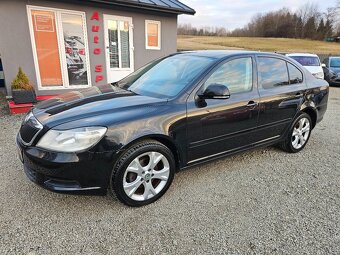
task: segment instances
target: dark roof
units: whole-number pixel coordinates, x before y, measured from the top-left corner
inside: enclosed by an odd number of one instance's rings
[[[195,10],[191,8],[177,0],[85,0],[85,1],[94,3],[98,3],[110,5],[128,7],[132,7],[141,9],[152,10],[156,11],[180,14],[189,14],[193,15],[195,14]]]
[[[263,55],[263,54],[267,55],[283,57],[283,55],[275,53],[268,52],[264,52],[243,50],[199,50],[195,51],[183,51],[176,54],[183,54],[196,56],[200,57],[204,57],[216,59],[222,59],[227,57],[245,55],[251,54],[254,55]]]
[[[181,54],[185,54],[198,56],[203,57],[207,57],[217,59],[219,59],[227,57],[234,55],[254,54],[260,52],[255,51],[239,50],[199,50],[195,51],[183,51],[179,53]]]

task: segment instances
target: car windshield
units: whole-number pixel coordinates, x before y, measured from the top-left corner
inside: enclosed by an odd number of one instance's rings
[[[320,62],[318,57],[304,56],[288,56],[291,58],[295,60],[301,64],[303,66],[320,66]]]
[[[117,86],[126,90],[128,90],[140,95],[149,96],[159,98],[171,98],[177,96],[182,90],[193,82],[197,78],[199,74],[207,68],[213,63],[214,59],[205,57],[193,56],[181,54],[178,54],[154,61],[138,70],[127,77],[112,85]]]
[[[340,67],[340,57],[338,58],[331,58],[330,63],[330,67]]]

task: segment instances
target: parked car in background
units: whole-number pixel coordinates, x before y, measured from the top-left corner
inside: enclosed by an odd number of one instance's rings
[[[314,78],[310,73],[291,59],[277,54],[246,51],[198,51],[178,53],[156,60],[116,83],[91,88],[78,92],[71,92],[38,104],[25,118],[17,135],[18,152],[28,178],[42,187],[58,192],[89,193],[105,194],[108,189],[117,195],[119,200],[130,206],[142,206],[153,202],[162,196],[170,186],[176,171],[214,159],[262,146],[277,144],[284,150],[291,153],[297,153],[305,147],[313,129],[322,119],[327,108],[329,89],[327,81]]]
[[[303,66],[315,77],[319,79],[324,79],[324,74],[319,57],[318,56],[314,54],[300,53],[290,53],[292,54],[287,54],[285,55],[293,59],[298,62]]]
[[[334,85],[337,84],[338,76],[339,75],[335,73],[327,67],[326,66],[325,64],[322,64],[322,66],[324,73],[324,78],[330,85]],[[338,82],[339,84],[339,81]]]
[[[324,63],[326,68],[328,69],[330,74],[329,76],[329,80],[328,81],[326,76],[326,79],[330,85],[340,85],[340,56],[333,56],[325,59],[323,63]]]

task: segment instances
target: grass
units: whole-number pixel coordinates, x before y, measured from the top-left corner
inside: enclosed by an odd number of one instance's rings
[[[241,49],[261,51],[280,52],[288,53],[291,52],[325,54],[340,55],[340,43],[327,42],[311,40],[299,39],[277,38],[267,38],[245,37],[230,37],[196,36],[178,36],[177,44],[178,50],[191,50],[214,49]]]

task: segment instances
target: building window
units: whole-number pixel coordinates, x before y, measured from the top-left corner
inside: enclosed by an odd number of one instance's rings
[[[90,75],[87,39],[86,34],[85,14],[81,12],[30,6],[28,6],[28,12],[30,29],[34,56],[37,76],[38,88],[45,89],[81,88],[90,86]]]
[[[146,49],[156,50],[160,50],[161,48],[161,22],[159,21],[146,20],[145,23],[146,43]]]
[[[109,44],[110,64],[110,68],[130,68],[130,38],[129,32],[130,24],[128,20],[108,20],[108,34]]]

